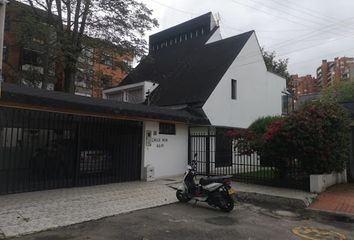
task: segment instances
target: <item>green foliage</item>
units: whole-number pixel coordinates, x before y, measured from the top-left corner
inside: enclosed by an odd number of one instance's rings
[[[262,51],[263,57],[268,71],[272,72],[279,75],[283,77],[287,80],[287,83],[289,83],[290,79],[290,75],[288,71],[288,59],[276,59],[276,54],[273,50],[273,52],[266,51],[263,46],[261,50]]]
[[[58,86],[63,86],[63,91],[74,93],[74,85],[77,69],[78,61],[85,44],[85,40],[90,39],[95,43],[108,43],[115,48],[119,49],[122,56],[126,55],[143,56],[147,51],[147,45],[143,36],[145,32],[158,25],[157,20],[152,17],[152,10],[148,9],[144,3],[136,0],[68,0],[64,1],[42,0],[20,0],[30,6],[30,10],[36,18],[48,25],[53,32],[55,39],[55,44],[60,51],[57,53],[58,59],[55,61],[64,72],[64,83],[58,83]],[[99,39],[95,42],[93,39]]]
[[[269,125],[275,121],[278,121],[283,119],[283,117],[281,116],[267,116],[265,117],[261,117],[256,120],[250,125],[248,129],[255,133],[256,134],[264,134],[266,131]]]
[[[321,94],[321,101],[333,102],[337,102],[354,101],[354,82],[345,81],[341,81],[341,82],[335,84],[323,90]]]
[[[318,101],[307,104],[299,112],[294,112],[286,118],[280,126],[270,126],[265,135],[265,143],[264,147],[267,156],[282,161],[281,167],[284,172],[291,164],[299,164],[306,173],[311,174],[317,174],[330,173],[334,171],[342,171],[346,166],[349,156],[349,117],[346,111],[338,104]]]
[[[229,135],[237,139],[236,146],[241,154],[249,154],[256,152],[260,156],[263,166],[274,166],[278,171],[279,176],[285,178],[290,177],[289,170],[294,167],[301,169],[307,174],[317,174],[330,173],[334,171],[342,171],[346,166],[349,156],[349,127],[350,119],[346,111],[338,103],[317,101],[306,104],[301,110],[292,113],[287,117],[273,117],[261,118],[254,122],[248,130],[229,133]]]

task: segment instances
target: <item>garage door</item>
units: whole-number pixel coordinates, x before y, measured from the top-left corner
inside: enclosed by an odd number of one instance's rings
[[[142,123],[137,121],[124,121],[91,117],[86,117],[63,114],[1,107],[0,112],[0,194],[50,189],[67,187],[92,185],[136,180],[140,179],[142,129]]]

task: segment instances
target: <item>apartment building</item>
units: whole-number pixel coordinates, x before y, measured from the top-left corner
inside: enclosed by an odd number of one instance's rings
[[[317,79],[310,75],[300,76],[297,74],[291,76],[291,85],[296,98],[297,99],[301,96],[307,95],[319,92],[318,83],[317,84]]]
[[[339,57],[341,58],[336,57],[333,61],[322,60],[322,65],[317,68],[316,73],[317,77],[318,85],[320,88],[324,88],[333,84],[341,81],[342,80],[350,81],[354,81],[354,58],[352,57]]]
[[[13,0],[10,1],[7,7],[5,26],[3,69],[3,75],[6,82],[27,85],[34,87],[42,88],[44,82],[44,89],[53,90],[63,84],[63,69],[57,63],[58,61],[55,49],[51,44],[55,43],[56,34],[46,23],[45,15],[34,20],[30,6]],[[128,55],[121,56],[121,50],[109,43],[96,39],[85,37],[83,50],[78,60],[75,87],[75,94],[80,95],[96,97],[102,97],[102,90],[111,87],[118,85],[122,79],[126,77],[127,73],[121,66],[123,61],[126,65],[131,65],[133,57]],[[23,23],[30,20],[34,28],[46,28],[47,33],[46,36],[35,36],[31,29],[23,30]],[[45,12],[39,11],[41,13],[45,14]],[[100,44],[96,44],[99,40]]]

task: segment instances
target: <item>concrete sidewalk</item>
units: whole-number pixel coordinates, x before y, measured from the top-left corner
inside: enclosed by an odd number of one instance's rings
[[[342,185],[337,185],[330,188],[326,191],[320,194],[318,198],[310,205],[309,209],[337,214],[352,215],[350,216],[354,217],[354,184],[340,184]]]
[[[264,204],[275,204],[280,207],[299,208],[307,208],[317,196],[316,194],[294,189],[280,188],[261,185],[241,183],[242,182],[232,182],[232,186],[236,189],[237,193],[237,200],[243,202],[255,203]],[[178,176],[170,179],[175,181],[167,185],[175,189],[181,185],[183,176]]]
[[[175,191],[165,185],[165,181],[160,180],[153,182],[132,182],[77,188],[71,188],[34,192],[0,196],[0,238],[11,237],[27,234],[93,220],[141,209],[149,208],[159,206],[176,202]]]
[[[239,201],[246,202],[264,204],[274,204],[280,207],[299,208],[307,208],[313,201],[317,196],[316,194],[294,189],[280,188],[260,185],[240,183],[241,182],[233,182],[233,187],[238,191],[237,198]]]

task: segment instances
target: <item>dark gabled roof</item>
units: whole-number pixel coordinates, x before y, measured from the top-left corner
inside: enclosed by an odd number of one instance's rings
[[[150,45],[165,41],[171,38],[171,37],[175,37],[182,34],[188,33],[197,29],[199,29],[203,28],[203,30],[207,33],[209,33],[212,27],[211,23],[213,19],[212,13],[210,12],[195,18],[172,27],[152,35],[149,37],[149,41]]]
[[[352,119],[354,119],[354,101],[350,102],[342,102],[341,104],[344,108],[348,110]]]
[[[176,110],[140,104],[134,104],[101,99],[79,96],[71,94],[38,89],[6,83],[2,83],[0,103],[8,103],[5,105],[13,105],[26,107],[31,106],[48,109],[53,109],[59,112],[64,112],[69,110],[75,112],[92,113],[98,115],[106,115],[132,119],[152,119],[179,122],[202,124],[209,124],[208,120],[200,116],[191,113],[185,110]]]
[[[234,60],[238,55],[250,37],[253,33],[253,31],[248,32],[208,44],[205,44],[216,30],[216,28],[207,35],[197,38],[188,40],[181,44],[161,49],[156,53],[152,53],[145,59],[122,81],[121,85],[130,84],[145,81],[157,82],[159,86],[153,93],[151,100],[152,103],[159,106],[166,106],[187,104],[190,105],[197,103],[204,103],[209,97],[219,82]]]

